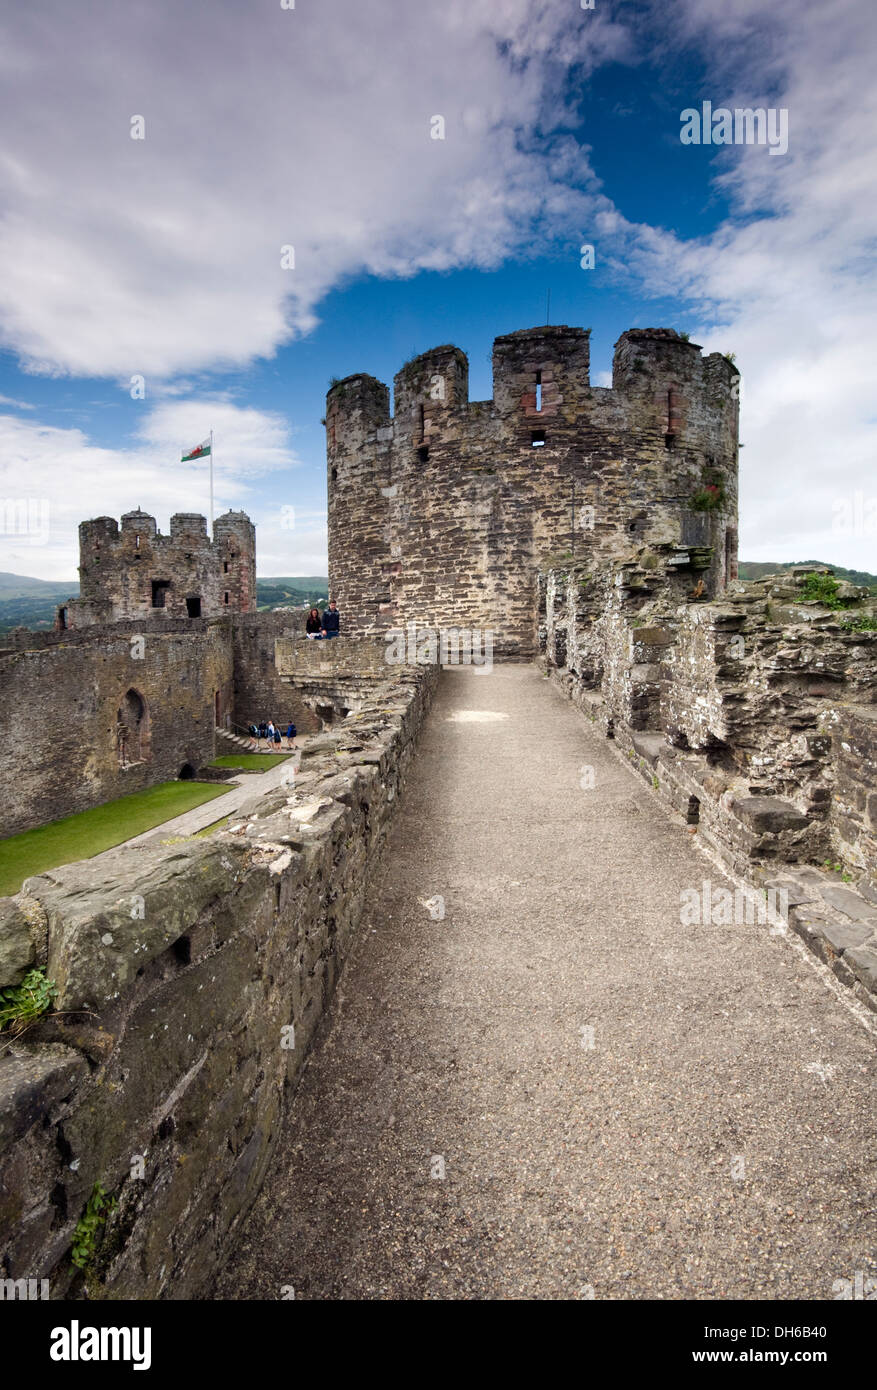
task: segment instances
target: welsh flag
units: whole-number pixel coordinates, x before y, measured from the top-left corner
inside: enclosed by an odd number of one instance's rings
[[[183,453],[181,461],[189,461],[202,458],[211,454],[211,442],[210,437],[191,450]]]

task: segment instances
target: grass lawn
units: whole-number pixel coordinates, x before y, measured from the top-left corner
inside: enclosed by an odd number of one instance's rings
[[[17,892],[27,877],[100,853],[228,791],[228,785],[170,781],[0,841],[0,896],[9,896]]]
[[[215,767],[253,769],[265,770],[274,765],[285,761],[293,755],[291,751],[283,755],[271,754],[242,753],[231,755],[223,755],[213,759],[209,765]]]

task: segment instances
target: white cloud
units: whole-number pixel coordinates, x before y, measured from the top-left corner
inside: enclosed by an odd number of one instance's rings
[[[353,273],[405,276],[424,268],[495,265],[532,238],[574,228],[592,198],[571,187],[590,178],[585,155],[567,139],[533,141],[523,135],[544,120],[555,134],[568,117],[556,100],[560,73],[573,61],[587,67],[624,50],[624,32],[603,16],[539,0],[445,0],[439,5],[342,1],[287,10],[215,0],[208,8],[155,0],[145,9],[96,0],[84,12],[63,0],[47,0],[34,10],[20,9],[4,40],[2,113],[7,151],[0,158],[0,187],[8,212],[0,227],[2,338],[32,370],[149,378],[249,361],[314,326],[316,305],[328,290]],[[430,117],[445,117],[446,139],[430,139]],[[295,247],[295,270],[280,269],[283,245]],[[134,115],[145,119],[145,140],[129,138]]]
[[[877,221],[873,136],[877,126],[877,90],[872,79],[877,10],[859,0],[771,0],[687,0],[673,11],[672,43],[699,42],[710,64],[703,92],[690,94],[682,104],[697,106],[702,96],[719,106],[780,106],[789,110],[790,153],[772,158],[763,147],[720,148],[715,165],[718,184],[732,202],[732,215],[713,235],[690,243],[653,227],[635,227],[608,213],[604,227],[618,235],[626,270],[649,294],[676,294],[684,305],[679,319],[708,350],[733,351],[745,376],[741,420],[741,554],[748,559],[820,559],[877,570],[877,536],[862,533],[843,535],[832,528],[836,511],[859,491],[877,497],[877,424],[874,405],[873,335],[877,312],[877,271],[873,258]],[[691,160],[710,157],[702,148],[689,147]]]
[[[212,419],[221,448],[215,459],[216,514],[229,508],[246,510],[256,524],[260,574],[318,574],[325,571],[325,515],[321,512],[295,511],[293,528],[283,506],[295,506],[294,472],[301,464],[288,442],[289,426],[276,414],[237,407],[222,399],[161,402],[145,416],[140,445],[111,449],[95,445],[81,430],[50,427],[0,413],[0,570],[62,581],[75,577],[78,563],[78,526],[81,520],[101,515],[117,517],[138,505],[156,516],[160,529],[166,531],[171,513],[195,511],[209,513],[208,467],[206,463],[180,463],[181,446],[191,447],[204,437],[204,419]],[[8,506],[29,501],[29,515],[20,507],[9,515]]]

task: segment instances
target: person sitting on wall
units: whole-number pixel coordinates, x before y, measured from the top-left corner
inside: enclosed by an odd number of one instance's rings
[[[308,615],[306,622],[306,634],[308,638],[314,639],[322,632],[322,622],[318,607],[312,607]]]
[[[327,610],[325,610],[322,616],[322,628],[317,640],[321,639],[330,639],[338,636],[339,632],[340,616],[337,609],[336,600],[331,599]]]

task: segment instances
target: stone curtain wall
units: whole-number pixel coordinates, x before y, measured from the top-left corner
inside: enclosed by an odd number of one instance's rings
[[[539,568],[561,557],[586,560],[593,570],[648,546],[658,562],[674,554],[711,595],[736,573],[737,479],[737,370],[717,353],[703,359],[698,348],[670,330],[630,330],[616,345],[612,389],[589,384],[589,337],[585,330],[558,326],[517,332],[495,340],[493,358],[494,392],[492,401],[468,402],[468,359],[455,346],[440,347],[412,360],[395,376],[392,420],[387,387],[370,376],[352,376],[332,386],[326,399],[330,584],[351,631],[361,636],[418,621],[422,626],[493,629],[496,656],[527,656],[535,651]]]
[[[715,602],[692,601],[680,576],[627,562],[597,577],[577,565],[543,575],[542,658],[548,672],[644,775],[733,871],[747,878],[780,866],[837,864],[858,894],[844,888],[860,940],[843,939],[868,953],[858,982],[871,998],[877,984],[877,939],[865,947],[877,925],[877,631],[855,626],[877,616],[877,602],[849,586],[851,607],[835,611],[802,597],[805,571],[732,586]]]
[[[254,800],[213,838],[114,850],[95,863],[74,865],[29,880],[19,898],[0,900],[0,985],[16,982],[34,961],[60,986],[55,1007],[64,1017],[46,1018],[0,1054],[0,1243],[3,1277],[49,1278],[52,1297],[125,1298],[193,1298],[208,1294],[230,1231],[258,1194],[278,1137],[284,1098],[290,1094],[361,914],[367,875],[383,841],[437,677],[434,668],[406,674],[338,729],[309,741],[294,785]],[[119,1200],[85,1281],[70,1264],[70,1246],[76,1223],[97,1183]]]
[[[148,623],[77,635],[69,642],[58,639],[0,656],[4,735],[0,756],[0,821],[7,836],[178,776],[185,763],[197,770],[214,756],[214,695],[218,689],[223,707],[230,708],[232,697],[232,653],[225,623],[177,624],[172,632]],[[145,705],[140,759],[132,743],[128,750],[132,765],[120,767],[117,740],[117,716],[128,690],[135,690]]]
[[[284,728],[291,718],[301,733],[308,734],[320,730],[320,720],[291,683],[282,679],[275,663],[275,650],[278,640],[292,639],[298,634],[303,634],[306,613],[300,610],[280,611],[241,615],[233,619],[234,692],[235,724],[245,728],[262,720],[277,719]]]

